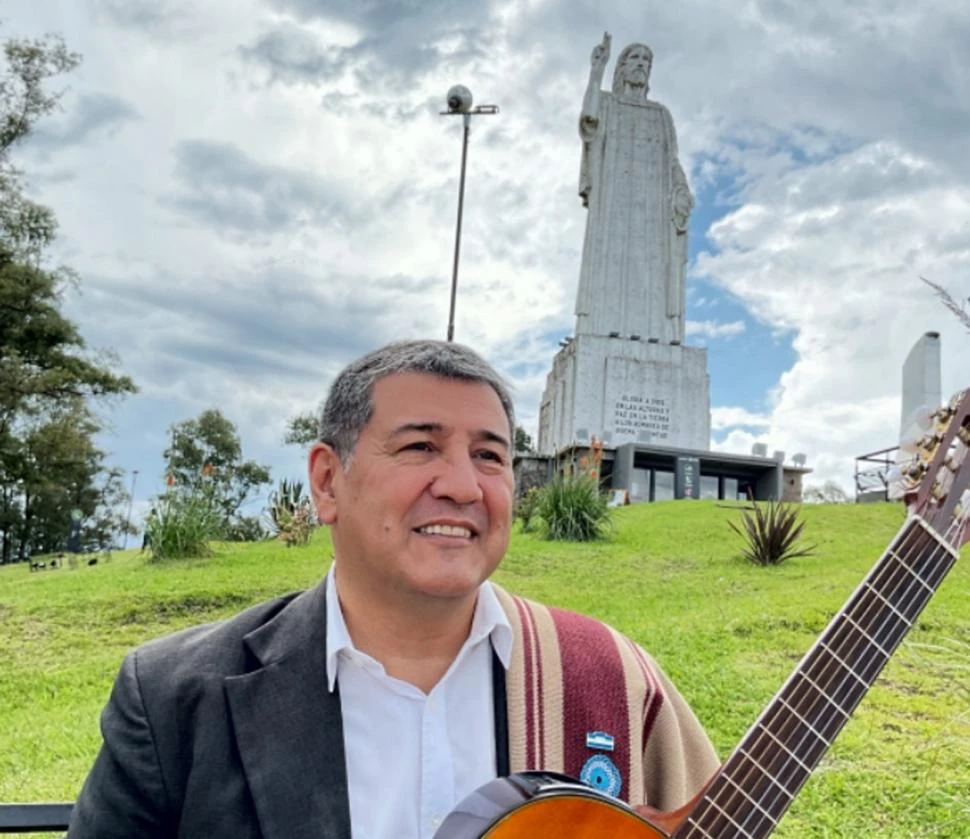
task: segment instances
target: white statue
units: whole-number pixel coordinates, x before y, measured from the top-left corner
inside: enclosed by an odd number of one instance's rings
[[[583,146],[579,193],[588,212],[577,304],[577,334],[639,336],[675,344],[683,341],[688,220],[694,201],[678,158],[676,137],[671,115],[664,106],[647,98],[653,53],[645,44],[633,44],[625,48],[617,60],[611,93],[600,90],[612,38],[605,32],[603,41],[592,50],[590,75],[579,124]]]

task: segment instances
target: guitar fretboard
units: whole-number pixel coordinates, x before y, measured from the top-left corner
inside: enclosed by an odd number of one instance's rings
[[[792,801],[956,561],[957,552],[917,516],[906,521],[889,548],[801,662],[725,764],[674,837],[678,839],[760,839],[769,836]]]

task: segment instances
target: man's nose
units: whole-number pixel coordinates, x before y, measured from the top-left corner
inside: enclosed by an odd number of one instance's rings
[[[457,504],[467,504],[481,501],[483,497],[479,471],[468,453],[455,453],[442,458],[440,471],[431,487],[432,495],[437,498],[448,498]]]

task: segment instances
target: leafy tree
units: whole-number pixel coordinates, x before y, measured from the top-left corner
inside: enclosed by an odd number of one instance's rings
[[[828,503],[835,504],[848,503],[849,499],[846,493],[839,484],[831,480],[827,480],[820,486],[808,486],[803,490],[802,497],[803,502],[808,503]]]
[[[208,497],[226,524],[236,515],[243,504],[252,498],[257,488],[270,482],[270,467],[242,458],[241,442],[235,426],[216,408],[201,412],[198,418],[175,424],[169,430],[170,442],[164,453],[168,482],[178,492]]]
[[[92,438],[102,427],[89,408],[91,400],[135,392],[131,378],[114,373],[115,360],[107,353],[90,353],[76,326],[60,312],[65,284],[76,281],[69,269],[45,270],[42,253],[57,232],[53,211],[27,198],[23,173],[12,164],[12,151],[31,133],[37,122],[56,108],[61,94],[47,90],[49,80],[76,67],[81,58],[67,49],[62,39],[54,35],[34,40],[7,39],[0,46],[0,530],[0,562],[23,557],[28,553],[63,549],[71,509],[81,509],[87,527],[101,534],[82,538],[82,544],[105,543],[97,511],[107,498],[116,496],[112,475]]]
[[[11,151],[30,134],[39,120],[56,109],[62,93],[47,91],[46,84],[51,78],[70,71],[77,67],[81,59],[79,54],[69,51],[59,36],[49,35],[39,39],[7,39],[3,44],[0,65],[0,247],[19,258],[38,257],[43,248],[51,242],[56,230],[56,221],[51,210],[30,200],[25,194],[23,175],[10,161]]]
[[[318,440],[318,417],[312,412],[306,412],[292,417],[287,424],[287,428],[284,438],[284,444],[308,447]]]
[[[514,449],[516,453],[527,453],[533,451],[533,441],[531,437],[522,426],[516,426],[515,430]]]

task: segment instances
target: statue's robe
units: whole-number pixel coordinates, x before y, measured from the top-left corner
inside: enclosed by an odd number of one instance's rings
[[[602,91],[599,96],[599,120],[595,128],[580,123],[584,143],[579,191],[588,208],[579,290],[577,296],[577,334],[605,335],[616,331],[622,336],[639,335],[644,339],[655,338],[664,343],[682,342],[684,331],[684,287],[687,234],[674,223],[673,202],[676,189],[689,191],[677,157],[677,144],[672,118],[664,105],[648,100],[635,103]]]

